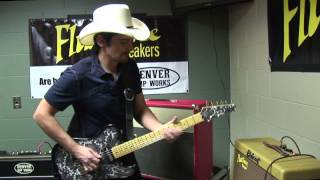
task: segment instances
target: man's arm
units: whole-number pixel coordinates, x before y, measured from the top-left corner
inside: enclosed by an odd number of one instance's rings
[[[55,114],[59,111],[52,106],[44,99],[42,99],[39,104],[35,112],[34,113],[33,117],[37,123],[45,133],[61,145],[64,149],[72,154],[82,162],[86,168],[90,171],[97,168],[97,166],[101,157],[100,155],[91,149],[80,145],[72,139],[68,133],[64,130],[55,117]]]
[[[154,131],[161,128],[165,128],[164,135],[165,139],[169,140],[167,141],[172,141],[179,137],[182,133],[182,129],[164,127],[167,125],[165,124],[161,124],[157,118],[154,114],[146,104],[143,93],[140,93],[136,95],[135,104],[135,118],[146,128],[152,131]],[[177,122],[177,117],[173,117],[172,120],[167,123],[168,124]]]

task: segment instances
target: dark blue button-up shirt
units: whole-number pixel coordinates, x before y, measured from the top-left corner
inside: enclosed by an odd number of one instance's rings
[[[45,98],[50,105],[61,111],[72,105],[75,112],[68,129],[68,133],[73,137],[92,137],[96,135],[108,124],[113,124],[120,129],[125,129],[125,102],[123,94],[123,89],[130,87],[137,94],[142,92],[141,88],[139,71],[136,62],[130,59],[127,64],[121,64],[119,67],[119,76],[118,80],[114,80],[113,76],[103,70],[97,57],[98,56],[91,56],[81,60],[71,67],[66,69],[58,80],[48,91],[45,95]]]

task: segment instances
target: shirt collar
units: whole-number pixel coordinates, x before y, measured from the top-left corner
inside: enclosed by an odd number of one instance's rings
[[[92,61],[91,73],[98,77],[101,77],[106,74],[106,73],[101,66],[97,55],[94,55],[92,60],[93,62]]]
[[[92,73],[97,77],[102,77],[108,75],[106,74],[110,75],[112,74],[105,72],[101,65],[97,55],[94,55],[93,57],[93,61],[91,69],[91,73]],[[120,64],[119,67],[119,75],[120,75],[123,69],[124,65],[122,64]]]

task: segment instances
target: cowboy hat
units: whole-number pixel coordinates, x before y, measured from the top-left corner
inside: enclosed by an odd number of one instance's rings
[[[124,4],[108,4],[110,5],[105,5],[94,10],[93,15],[93,21],[84,27],[79,34],[80,42],[84,45],[94,45],[94,36],[96,33],[107,32],[121,34],[126,35],[133,38],[141,41],[146,40],[150,36],[150,32],[148,27],[143,22],[136,18],[132,17],[128,6]]]

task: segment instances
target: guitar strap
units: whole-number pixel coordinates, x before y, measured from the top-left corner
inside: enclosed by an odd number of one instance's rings
[[[123,94],[124,92],[125,104],[125,119],[126,117],[125,127],[126,135],[128,140],[133,139],[133,119],[134,109],[133,111],[135,97],[135,93],[133,89],[132,90],[133,84],[133,74],[131,69],[127,66],[125,69],[124,75],[123,79],[124,87],[125,88]]]
[[[126,133],[128,140],[133,139],[133,105],[135,97],[135,95],[134,91],[130,88],[126,88],[124,91],[125,103],[125,107],[126,125]]]

